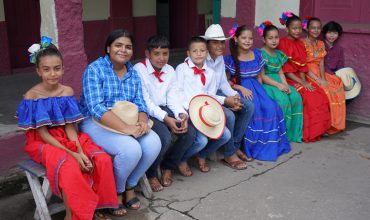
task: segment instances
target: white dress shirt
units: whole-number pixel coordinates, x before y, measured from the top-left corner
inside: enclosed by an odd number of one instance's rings
[[[195,65],[190,58],[186,58],[185,62],[178,65],[176,69],[177,80],[179,88],[179,91],[182,97],[182,106],[187,110],[190,102],[193,97],[200,94],[206,94],[216,98],[216,94],[217,90],[216,87],[216,83],[215,72],[204,63],[203,67],[206,80],[205,86],[202,83],[200,74],[196,75],[194,74],[194,70],[191,68],[196,66]]]
[[[163,82],[160,82],[153,73],[155,71],[148,58],[143,61],[136,64],[134,68],[139,74],[141,78],[142,82],[143,96],[145,101],[148,108],[149,115],[161,121],[164,119],[167,114],[166,111],[162,110],[159,106],[167,106],[175,115],[176,119],[180,119],[178,114],[183,113],[187,114],[185,110],[182,106],[179,100],[180,95],[179,94],[177,83],[176,73],[172,66],[166,64],[160,71],[164,73],[160,77]],[[146,64],[144,66],[143,62]]]
[[[217,96],[216,99],[222,104],[224,104],[225,97],[234,96],[238,94],[230,85],[227,79],[224,60],[222,55],[217,57],[216,60],[213,60],[210,55],[209,53],[206,62],[207,66],[211,68],[215,71],[216,79],[216,86],[217,90],[221,90],[221,92],[226,96]]]

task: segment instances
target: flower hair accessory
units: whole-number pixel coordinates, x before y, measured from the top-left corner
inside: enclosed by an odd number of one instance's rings
[[[282,17],[280,18],[279,19],[280,23],[283,25],[285,25],[288,18],[293,17],[293,13],[289,11],[286,11],[282,13]]]
[[[308,26],[308,21],[313,17],[310,16],[306,16],[305,19],[302,24],[302,28],[305,30],[309,29],[308,28],[307,24]]]
[[[34,44],[30,47],[28,48],[28,52],[32,53],[29,56],[29,61],[34,64],[36,64],[36,57],[38,53],[42,50],[46,49],[47,48],[51,45],[52,41],[52,39],[46,36],[42,36],[41,39],[40,44]]]
[[[238,24],[234,24],[233,26],[229,31],[229,37],[234,37],[237,29],[238,28]]]
[[[263,32],[266,27],[274,25],[271,23],[273,22],[267,21],[263,21],[265,22],[262,22],[259,26],[257,30],[258,34],[260,37],[263,36]]]

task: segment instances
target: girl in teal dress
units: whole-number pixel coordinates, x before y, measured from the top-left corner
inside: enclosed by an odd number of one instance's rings
[[[302,142],[303,118],[303,108],[302,99],[299,93],[292,86],[288,85],[284,74],[281,68],[288,59],[288,57],[281,51],[276,49],[279,43],[279,35],[277,27],[267,20],[259,26],[258,33],[263,36],[264,47],[261,48],[261,53],[266,64],[265,67],[265,75],[262,75],[263,86],[269,96],[277,102],[283,111],[287,132],[288,138],[290,142]]]

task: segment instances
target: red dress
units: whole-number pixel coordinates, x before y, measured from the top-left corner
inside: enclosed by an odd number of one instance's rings
[[[64,146],[72,151],[77,152],[77,147],[75,141],[70,141],[65,131],[65,123],[75,123],[83,119],[78,107],[77,101],[71,96],[67,97],[52,97],[34,100],[24,99],[18,107],[17,111],[19,127],[26,130],[26,143],[25,150],[32,159],[46,167],[46,174],[53,193],[62,199],[62,192],[64,192],[69,207],[71,208],[73,220],[92,220],[95,209],[108,208],[114,208],[118,207],[118,203],[115,184],[111,157],[103,151],[103,149],[93,143],[87,134],[76,132],[83,151],[88,158],[92,161],[94,168],[91,173],[82,172],[76,160],[69,154],[66,151],[44,142],[36,128],[43,126],[48,126],[49,133]]]
[[[324,91],[315,83],[310,82],[315,91],[310,91],[305,89],[301,85],[287,77],[287,82],[291,85],[301,94],[303,103],[303,135],[302,140],[305,142],[311,142],[320,140],[321,135],[325,133],[330,127],[330,118],[329,101]],[[283,65],[282,69],[284,73],[292,73],[299,77],[300,77],[300,72],[307,74],[308,70],[306,63],[307,56],[305,47],[302,41],[298,39],[292,40],[285,37],[280,39],[280,42],[278,48],[288,56],[289,60]],[[306,79],[308,82],[307,76]]]

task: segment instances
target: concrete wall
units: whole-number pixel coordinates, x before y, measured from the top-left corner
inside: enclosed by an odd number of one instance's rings
[[[56,18],[55,13],[55,2],[52,0],[40,0],[40,7],[41,21],[41,25],[40,29],[41,36],[48,36],[52,38],[53,40],[53,44],[55,44],[58,48],[58,31]]]
[[[133,16],[136,17],[151,16],[155,16],[156,14],[156,0],[133,0]]]
[[[212,0],[198,0],[197,2],[197,6],[198,14],[208,14],[212,12]]]
[[[282,1],[270,0],[258,0],[256,2],[255,25],[257,26],[263,22],[264,21],[268,20],[272,22],[272,23],[280,28],[286,28],[279,23],[279,17],[281,17],[283,11],[290,11],[298,15],[299,13],[299,1],[297,0],[286,0]]]
[[[83,0],[83,21],[101,20],[105,20],[108,19],[109,15],[109,1],[111,0]]]
[[[4,9],[3,0],[0,0],[0,22],[3,21],[5,21],[5,16]]]

